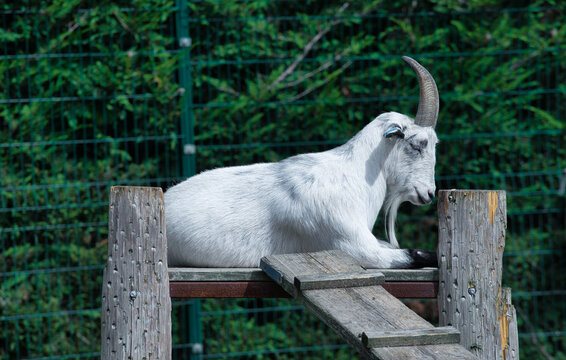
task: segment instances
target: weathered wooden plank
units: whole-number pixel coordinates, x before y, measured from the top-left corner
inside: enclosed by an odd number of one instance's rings
[[[217,281],[221,282],[226,281],[272,281],[260,268],[169,268],[169,276],[170,282],[211,281],[209,282]],[[431,282],[438,281],[438,269],[434,268],[416,269],[377,269],[367,268],[368,271],[376,270],[384,274],[386,282]]]
[[[272,281],[259,267],[257,268],[169,268],[169,272],[170,282],[197,282],[201,281],[212,282],[216,281],[220,282],[235,281]]]
[[[405,282],[403,281],[412,282],[438,282],[438,268],[408,269],[373,269],[369,268],[366,270],[378,270],[384,274],[386,282],[390,281],[395,282]]]
[[[382,286],[371,286],[333,289],[324,289],[297,291],[294,285],[294,277],[304,274],[326,274],[336,272],[356,272],[363,271],[354,259],[343,253],[335,251],[305,254],[290,254],[270,256],[262,260],[262,266],[268,264],[279,272],[281,276],[281,286],[303,304],[311,312],[333,329],[350,344],[368,359],[398,359],[411,358],[426,359],[431,358],[429,354],[435,354],[439,359],[446,358],[452,358],[453,354],[462,359],[473,359],[472,355],[468,352],[463,351],[459,345],[426,345],[415,347],[402,346],[391,349],[376,348],[368,349],[361,343],[361,335],[363,331],[407,330],[416,328],[425,329],[434,327],[409,309],[397,299],[389,294]]]
[[[416,328],[433,328],[433,326],[406,307],[397,299],[391,296],[380,286],[374,286],[346,289],[314,290],[305,291],[303,296],[297,300],[303,303],[308,310],[322,320],[335,331],[366,358],[373,359],[475,359],[472,355],[456,344],[438,345],[431,345],[412,347],[378,348],[366,349],[358,335],[370,329],[379,330],[411,329]],[[435,353],[435,357],[430,356]]]
[[[370,331],[362,333],[362,341],[363,345],[369,348],[376,347],[407,346],[423,345],[448,344],[458,343],[460,340],[460,335],[459,331],[452,327],[438,327],[436,328],[417,329],[386,331]]]
[[[331,288],[341,288],[379,285],[383,283],[385,279],[384,275],[380,272],[376,271],[363,271],[365,272],[349,273],[315,274],[316,275],[301,275],[295,277],[294,283],[298,290],[328,289]]]
[[[262,282],[258,281],[244,282],[235,281],[221,282],[171,282],[170,285],[171,298],[288,298],[292,297],[277,284],[271,280]]]
[[[505,243],[506,215],[506,195],[504,191],[441,190],[439,194],[438,210],[439,218],[439,293],[438,297],[439,307],[439,322],[441,326],[448,325],[456,327],[461,333],[461,345],[470,350],[480,359],[503,359],[505,344],[501,326],[507,322],[500,322],[503,307],[501,298],[502,260]]]
[[[261,269],[276,282],[280,284],[286,292],[294,296],[298,294],[297,290],[294,284],[294,280],[296,276],[303,276],[341,272],[359,273],[365,270],[351,257],[341,251],[333,250],[314,253],[285,254],[275,255],[262,258],[260,262]]]
[[[181,298],[203,298],[207,297],[218,298],[230,298],[239,297],[258,298],[265,297],[272,298],[290,296],[278,286],[274,286],[273,280],[266,275],[260,268],[169,268],[169,272],[171,287],[171,296]],[[370,271],[381,271],[385,276],[385,282],[383,286],[389,293],[398,298],[436,298],[438,290],[438,274],[437,269],[429,268],[427,269],[366,269]],[[259,284],[247,284],[250,282],[259,282]],[[237,284],[230,284],[230,282],[237,282]]]
[[[292,297],[271,279],[266,281],[214,281],[184,282],[178,281],[174,282],[170,282],[170,292],[172,298],[287,298]],[[397,298],[436,298],[438,293],[438,283],[434,282],[387,282],[382,285],[385,290]]]
[[[415,359],[438,360],[458,360],[462,359],[471,360],[477,360],[477,358],[462,346],[458,344],[441,344],[437,345],[406,346],[400,347],[390,347],[374,348],[370,350],[377,355],[380,359],[396,360],[401,359],[411,360]]]
[[[412,298],[416,299],[425,298],[436,298],[438,294],[438,282],[421,281],[419,282],[384,282],[381,286],[391,294],[397,298]]]
[[[103,275],[101,327],[101,359],[171,359],[171,306],[167,266],[167,251],[163,194],[161,188],[119,187],[112,187],[110,193],[109,218],[108,259]]]

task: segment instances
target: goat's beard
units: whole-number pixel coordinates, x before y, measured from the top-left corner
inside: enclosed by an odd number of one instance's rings
[[[385,204],[386,232],[387,237],[389,240],[392,246],[398,248],[399,246],[395,233],[395,223],[398,212],[399,207],[402,202],[399,197],[394,197],[388,199]]]

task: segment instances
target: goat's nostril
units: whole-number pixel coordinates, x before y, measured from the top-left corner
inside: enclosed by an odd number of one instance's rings
[[[434,191],[430,190],[428,192],[429,197],[431,200],[434,199],[435,195]]]

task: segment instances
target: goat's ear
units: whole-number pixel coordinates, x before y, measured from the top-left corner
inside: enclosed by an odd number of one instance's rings
[[[392,125],[388,130],[384,132],[383,136],[386,138],[390,138],[394,136],[396,136],[402,139],[406,136],[405,135],[402,129],[399,125]]]

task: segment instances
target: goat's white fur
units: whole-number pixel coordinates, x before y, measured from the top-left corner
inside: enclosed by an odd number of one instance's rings
[[[263,256],[280,253],[309,252],[339,248],[358,259],[364,266],[382,268],[403,267],[412,261],[406,250],[399,249],[393,228],[399,205],[406,200],[417,205],[429,204],[435,191],[434,176],[436,135],[433,127],[422,127],[415,124],[414,120],[402,114],[391,112],[380,115],[342,146],[323,152],[299,155],[277,162],[222,168],[206,171],[174,186],[165,193],[165,202],[169,264],[173,266],[238,267],[257,267]],[[378,240],[371,232],[379,212],[384,204],[387,214],[387,229],[391,244]],[[395,126],[401,127],[404,137],[384,138],[385,132]]]

